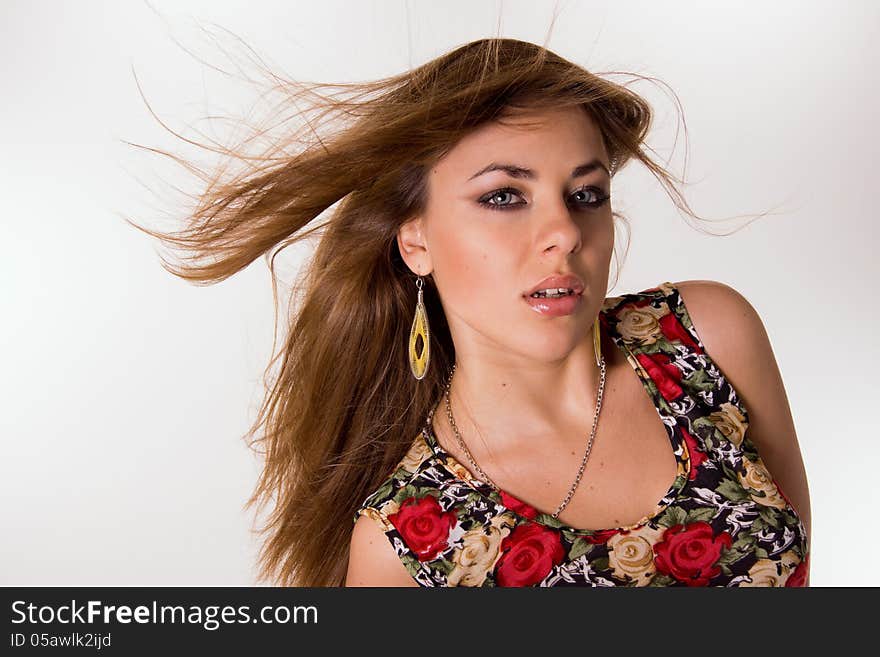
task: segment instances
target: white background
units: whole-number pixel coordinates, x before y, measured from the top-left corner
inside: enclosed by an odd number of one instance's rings
[[[614,207],[630,217],[633,243],[614,294],[643,289],[667,280],[710,279],[726,282],[747,297],[765,321],[786,385],[810,482],[812,501],[811,585],[879,585],[872,554],[879,541],[877,484],[880,450],[874,413],[878,396],[876,183],[880,4],[873,2],[518,2],[428,1],[70,2],[0,1],[0,285],[0,342],[4,349],[0,391],[0,585],[248,585],[255,582],[254,516],[242,510],[261,465],[242,440],[256,413],[272,339],[272,291],[264,260],[213,288],[191,286],[162,269],[152,240],[123,223],[121,213],[153,227],[174,204],[153,196],[139,181],[161,194],[163,181],[187,183],[183,172],[123,144],[123,140],[184,152],[150,115],[134,79],[159,117],[181,133],[208,113],[245,114],[255,95],[176,47],[176,39],[208,63],[233,68],[205,37],[232,31],[294,79],[333,82],[364,80],[398,73],[475,38],[500,35],[542,43],[558,6],[549,48],[593,71],[623,70],[659,77],[682,102],[690,142],[673,145],[676,124],[672,97],[660,87],[636,83],[658,113],[649,143],[679,172],[687,145],[687,200],[704,217],[726,217],[775,211],[729,237],[709,237],[689,226],[654,179],[634,164],[614,179]]]

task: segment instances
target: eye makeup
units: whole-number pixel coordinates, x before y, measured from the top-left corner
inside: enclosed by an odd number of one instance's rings
[[[526,203],[513,203],[501,204],[489,202],[494,198],[503,194],[510,194],[522,197],[521,192],[515,188],[507,186],[492,191],[478,199],[478,203],[488,209],[495,210],[505,210],[516,207],[526,205]],[[600,188],[595,186],[585,186],[572,193],[574,194],[591,192],[597,196],[596,200],[582,203],[575,203],[585,209],[595,209],[601,207],[610,199],[610,195]]]

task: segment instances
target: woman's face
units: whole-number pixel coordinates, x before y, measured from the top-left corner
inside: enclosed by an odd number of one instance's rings
[[[529,359],[551,361],[563,358],[589,331],[605,297],[614,238],[610,193],[609,158],[593,120],[579,107],[530,114],[515,121],[541,122],[525,130],[515,125],[485,124],[461,140],[429,171],[427,212],[408,228],[401,228],[399,243],[411,268],[432,274],[459,354],[478,351],[483,358],[515,352]],[[551,316],[537,312],[526,300],[529,292],[548,276],[574,274],[583,282],[582,297],[571,314]],[[486,170],[490,165],[519,167],[518,171]]]

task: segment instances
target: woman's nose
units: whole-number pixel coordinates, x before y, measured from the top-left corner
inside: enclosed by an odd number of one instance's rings
[[[580,248],[582,236],[580,226],[569,207],[563,203],[557,203],[545,210],[540,238],[543,252],[555,248],[566,253],[573,252]]]

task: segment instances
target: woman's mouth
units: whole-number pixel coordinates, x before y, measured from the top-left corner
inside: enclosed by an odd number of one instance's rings
[[[524,299],[533,310],[542,315],[554,317],[573,314],[580,306],[583,300],[582,293],[576,293],[570,288],[554,288],[543,290],[531,295],[524,295]]]

